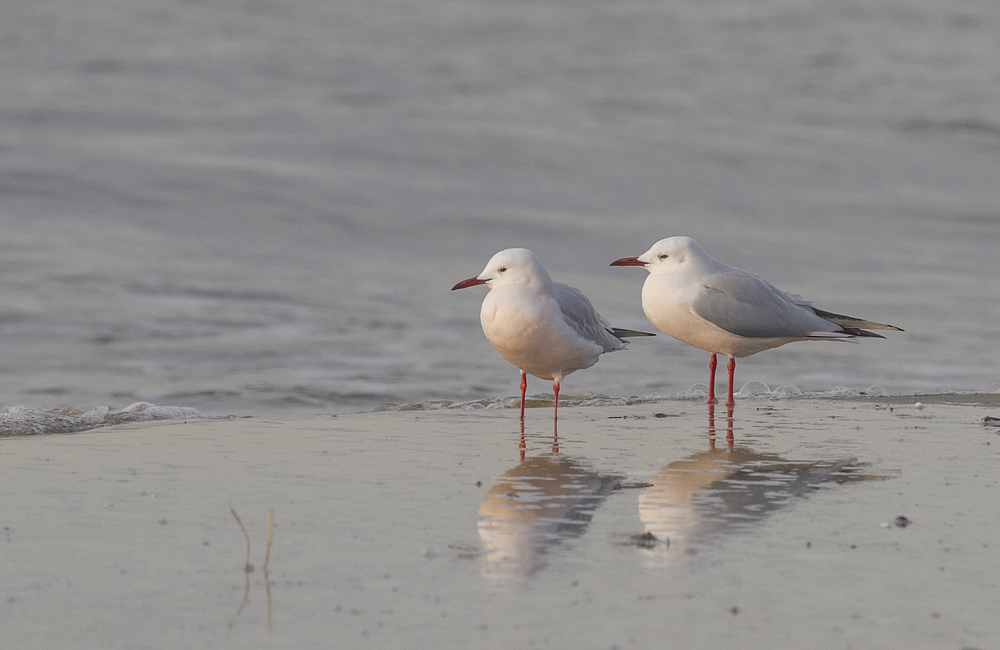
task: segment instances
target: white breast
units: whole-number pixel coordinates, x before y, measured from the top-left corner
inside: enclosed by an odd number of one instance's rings
[[[552,380],[559,379],[576,370],[587,368],[595,364],[604,349],[597,343],[583,339],[567,325],[556,301],[549,295],[538,295],[522,284],[496,287],[488,293],[481,308],[481,323],[485,335],[503,358],[522,371],[542,379]]]

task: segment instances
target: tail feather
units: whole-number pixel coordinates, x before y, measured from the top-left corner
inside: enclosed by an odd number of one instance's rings
[[[869,337],[880,338],[885,339],[886,337],[879,334],[875,333],[862,329],[853,328],[845,327],[844,332],[853,336],[862,337]],[[898,329],[897,327],[892,329]]]

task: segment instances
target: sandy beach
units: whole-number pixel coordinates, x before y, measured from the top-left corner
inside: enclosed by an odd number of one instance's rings
[[[290,647],[399,648],[627,648],[631,647],[742,648],[989,648],[1000,638],[1000,582],[995,505],[1000,429],[983,424],[983,417],[999,415],[995,394],[948,404],[923,397],[919,410],[912,399],[842,400],[825,399],[741,400],[731,419],[718,407],[711,422],[704,403],[675,400],[624,406],[563,408],[554,440],[550,409],[529,408],[522,437],[515,409],[404,411],[282,419],[244,418],[132,423],[80,433],[5,439],[2,448],[5,644],[19,648]],[[246,574],[247,546],[231,507],[247,526],[253,570]],[[264,571],[270,509],[273,539]]]

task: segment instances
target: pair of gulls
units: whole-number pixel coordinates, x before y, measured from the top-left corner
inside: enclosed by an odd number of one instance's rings
[[[711,353],[708,402],[715,403],[715,376],[718,353],[729,356],[727,406],[733,406],[735,360],[794,341],[823,340],[845,341],[860,337],[885,338],[863,328],[902,331],[897,327],[820,310],[797,295],[787,293],[758,277],[727,265],[708,255],[692,237],[672,237],[661,240],[641,256],[618,259],[610,265],[644,267],[649,273],[642,290],[642,307],[649,320],[664,334]],[[601,354],[625,348],[625,339],[653,334],[610,327],[582,292],[565,284],[554,282],[534,254],[525,248],[512,248],[496,253],[478,276],[457,283],[451,290],[486,285],[490,290],[482,304],[480,317],[484,334],[501,356],[521,371],[521,415],[523,419],[527,374],[553,382],[556,418],[560,385],[564,376],[595,364]]]

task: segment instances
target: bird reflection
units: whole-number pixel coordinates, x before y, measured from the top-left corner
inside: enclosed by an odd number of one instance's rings
[[[520,420],[520,431],[519,454],[519,459],[524,462],[526,453],[525,425],[523,417]],[[559,453],[558,428],[558,420],[553,420],[553,429],[551,450],[554,455]]]
[[[584,460],[559,455],[557,439],[554,434],[551,453],[526,458],[524,433],[522,424],[519,463],[496,479],[479,507],[478,529],[483,551],[481,557],[485,574],[496,577],[518,577],[532,574],[546,565],[549,550],[553,547],[579,537],[585,533],[595,511],[618,484],[621,477],[600,474]]]
[[[709,401],[708,406],[708,429],[709,445],[711,449],[715,448],[716,437],[715,418],[715,404]],[[730,404],[726,406],[726,421],[727,433],[726,438],[728,447],[733,447],[734,441],[734,405]]]
[[[628,543],[647,549],[653,565],[667,565],[680,561],[702,541],[716,535],[747,531],[769,514],[824,486],[874,480],[888,480],[891,475],[873,473],[856,459],[794,460],[770,453],[759,453],[745,444],[735,445],[733,408],[727,408],[725,419],[726,445],[716,447],[716,421],[713,407],[709,406],[708,449],[667,464],[642,483],[622,485],[625,476],[602,474],[584,459],[559,454],[558,432],[553,428],[552,447],[532,457],[521,422],[518,463],[494,481],[479,507],[478,529],[481,545],[479,556],[484,574],[498,578],[515,578],[530,575],[545,567],[553,550],[585,534],[595,512],[616,488],[636,488],[643,534],[631,536]]]
[[[668,464],[648,479],[650,485],[641,491],[637,505],[645,533],[634,538],[637,545],[653,549],[654,556],[667,563],[675,562],[691,550],[693,541],[715,534],[746,529],[772,512],[791,503],[823,485],[873,480],[887,480],[889,476],[866,473],[867,466],[854,459],[807,461],[790,460],[774,454],[759,453],[747,447],[734,445],[731,408],[727,416],[727,447],[717,449],[714,444],[714,424],[710,407],[708,450]]]

